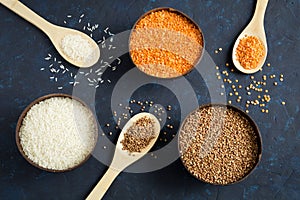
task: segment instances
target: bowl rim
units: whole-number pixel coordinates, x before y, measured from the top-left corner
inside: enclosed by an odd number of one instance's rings
[[[206,44],[203,31],[202,30],[198,24],[190,17],[186,14],[176,9],[169,7],[158,7],[148,11],[141,15],[138,19],[134,24],[130,32],[130,34],[128,40],[128,50],[130,59],[135,66],[139,70],[143,73],[147,75],[155,78],[164,79],[174,79],[179,78],[186,75],[192,71],[195,67],[195,66],[199,64],[203,58],[203,57],[205,50],[205,44]],[[201,33],[202,41],[203,44],[202,45],[201,52],[199,56],[192,67],[187,71],[183,74],[177,75],[178,76],[165,77],[161,77],[152,75],[145,72],[140,69],[141,68],[137,66],[133,60],[132,57],[130,49],[131,38],[137,24],[142,19],[146,16],[154,12],[160,11],[162,10],[166,10],[170,12],[177,13],[181,15],[186,18],[194,24],[200,32]]]
[[[235,184],[239,183],[243,181],[249,176],[250,176],[260,163],[262,157],[263,147],[261,133],[257,125],[250,115],[249,115],[245,112],[236,106],[230,104],[216,103],[208,103],[199,106],[188,114],[182,123],[179,129],[178,136],[178,148],[180,159],[182,163],[185,168],[189,173],[191,175],[198,180],[199,180],[205,183],[218,186],[226,186]],[[180,144],[180,137],[181,131],[186,122],[187,118],[192,114],[201,109],[208,107],[215,107],[213,106],[218,106],[225,107],[228,109],[232,109],[236,111],[246,118],[254,129],[254,131],[257,137],[258,151],[258,153],[255,164],[250,171],[245,174],[242,178],[236,181],[230,183],[224,184],[212,183],[204,180],[204,179],[196,177],[196,176],[191,173],[190,172],[185,165],[183,161],[182,156]]]
[[[20,153],[29,163],[35,167],[48,172],[65,172],[70,171],[84,164],[91,156],[96,146],[98,138],[98,128],[97,121],[95,115],[90,108],[84,101],[77,97],[62,93],[51,93],[53,94],[49,94],[39,97],[31,102],[22,112],[18,119],[15,132],[15,138],[17,147]],[[24,151],[20,141],[20,137],[19,133],[24,119],[26,117],[27,113],[32,107],[33,106],[47,99],[53,98],[54,97],[58,97],[69,98],[77,101],[80,103],[85,107],[91,112],[93,116],[93,120],[95,124],[95,143],[93,148],[92,149],[91,153],[90,153],[85,157],[86,158],[76,165],[67,169],[57,170],[59,169],[51,169],[43,167],[34,162],[28,157],[26,155]]]

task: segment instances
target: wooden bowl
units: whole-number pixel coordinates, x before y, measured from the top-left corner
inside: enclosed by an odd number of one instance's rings
[[[70,168],[61,170],[51,169],[46,168],[41,166],[34,162],[29,158],[26,155],[21,144],[19,132],[22,125],[24,119],[27,113],[31,108],[31,107],[40,102],[53,97],[64,97],[68,98],[73,99],[79,102],[85,107],[92,113],[94,112],[92,112],[88,106],[80,99],[76,97],[66,94],[59,93],[55,93],[53,94],[49,94],[38,98],[28,105],[25,109],[21,114],[18,120],[16,128],[16,143],[19,151],[24,158],[32,165],[42,170],[44,170],[50,172],[64,172],[72,170],[82,165],[83,164],[90,158],[91,154],[87,155],[85,159],[83,160],[78,164]],[[93,151],[96,145],[98,136],[98,128],[96,119],[94,115],[95,114],[93,114],[94,118],[95,128],[95,143],[92,151],[91,152]]]
[[[179,130],[178,144],[178,148],[180,153],[180,158],[184,166],[189,173],[197,179],[202,181],[203,182],[214,185],[229,185],[233,184],[238,183],[244,180],[252,173],[259,163],[261,159],[262,153],[262,140],[260,132],[258,127],[252,118],[246,113],[240,109],[236,107],[231,105],[219,104],[215,103],[217,104],[206,104],[201,106],[193,111],[186,117],[181,126]],[[186,122],[188,117],[192,114],[201,109],[208,107],[212,107],[215,106],[220,106],[229,109],[231,109],[237,112],[247,119],[248,123],[249,122],[253,129],[255,133],[257,140],[258,151],[256,159],[255,164],[249,172],[245,174],[242,178],[234,182],[229,183],[225,184],[212,183],[205,180],[197,177],[191,173],[187,167],[185,165],[181,155],[182,155],[181,150],[180,141],[180,137],[181,131],[184,126]]]
[[[162,78],[166,79],[175,78],[183,76],[187,74],[194,69],[195,66],[199,63],[203,56],[205,48],[205,42],[204,38],[203,33],[198,24],[192,19],[187,15],[175,9],[167,7],[160,7],[151,10],[143,14],[135,23],[130,33],[129,40],[129,54],[132,61],[136,66],[139,70],[148,75],[151,76],[158,78]],[[146,16],[154,12],[160,11],[163,10],[181,15],[182,16],[188,20],[188,21],[196,27],[201,34],[202,44],[201,52],[200,53],[196,60],[194,62],[192,67],[184,73],[176,73],[175,75],[164,77],[166,76],[158,75],[154,75],[146,72],[137,65],[134,61],[132,57],[131,48],[131,41],[133,33],[135,30],[136,25]]]

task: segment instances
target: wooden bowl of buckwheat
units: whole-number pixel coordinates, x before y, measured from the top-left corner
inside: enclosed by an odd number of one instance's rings
[[[179,149],[182,161],[186,169],[196,178],[210,184],[219,185],[227,185],[239,182],[246,178],[258,164],[261,158],[262,150],[262,145],[260,133],[258,128],[254,121],[243,111],[231,105],[213,104],[209,104],[201,106],[189,114],[184,121],[179,132]]]

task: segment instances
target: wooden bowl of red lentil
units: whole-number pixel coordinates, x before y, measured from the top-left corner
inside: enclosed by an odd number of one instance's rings
[[[129,38],[129,51],[131,59],[137,68],[148,75],[160,78],[174,78],[182,76],[190,72],[201,60],[204,50],[204,39],[203,34],[199,26],[189,16],[179,11],[172,8],[157,8],[147,12],[139,18],[134,25]]]
[[[32,165],[42,170],[50,172],[64,172],[72,170],[84,164],[90,157],[96,145],[98,136],[98,129],[96,119],[89,107],[79,98],[66,94],[58,93],[43,96],[35,100],[27,106],[19,117],[16,128],[16,143],[19,151],[24,158]],[[59,118],[59,116],[72,118],[69,111],[73,112],[74,118],[76,118],[76,126],[75,128],[70,120]],[[78,136],[73,132],[78,127]],[[83,126],[81,125],[87,122],[90,127],[87,128],[86,124]],[[59,127],[65,127],[65,129],[61,131]],[[81,131],[86,131],[85,134],[79,133]],[[74,142],[74,135],[78,142]],[[38,116],[36,116],[37,113],[42,113]],[[78,120],[83,120],[83,122],[79,122]],[[72,108],[68,108],[71,104]],[[66,130],[70,127],[70,131]],[[73,134],[68,136],[68,133]],[[58,111],[62,113],[55,113]]]
[[[237,183],[247,178],[256,167],[261,159],[262,151],[262,142],[260,132],[257,126],[250,116],[238,108],[231,105],[215,104],[208,104],[199,107],[188,115],[182,124],[179,133],[178,143],[181,160],[188,172],[199,180],[214,185],[228,185]]]

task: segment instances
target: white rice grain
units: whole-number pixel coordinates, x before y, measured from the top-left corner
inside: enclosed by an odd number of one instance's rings
[[[24,118],[19,132],[21,145],[26,156],[35,163],[40,166],[48,169],[57,170],[65,170],[76,166],[84,160],[92,151],[96,142],[96,124],[95,126],[93,115],[89,109],[88,109],[79,102],[70,98],[62,97],[53,97],[40,102],[31,107]]]

